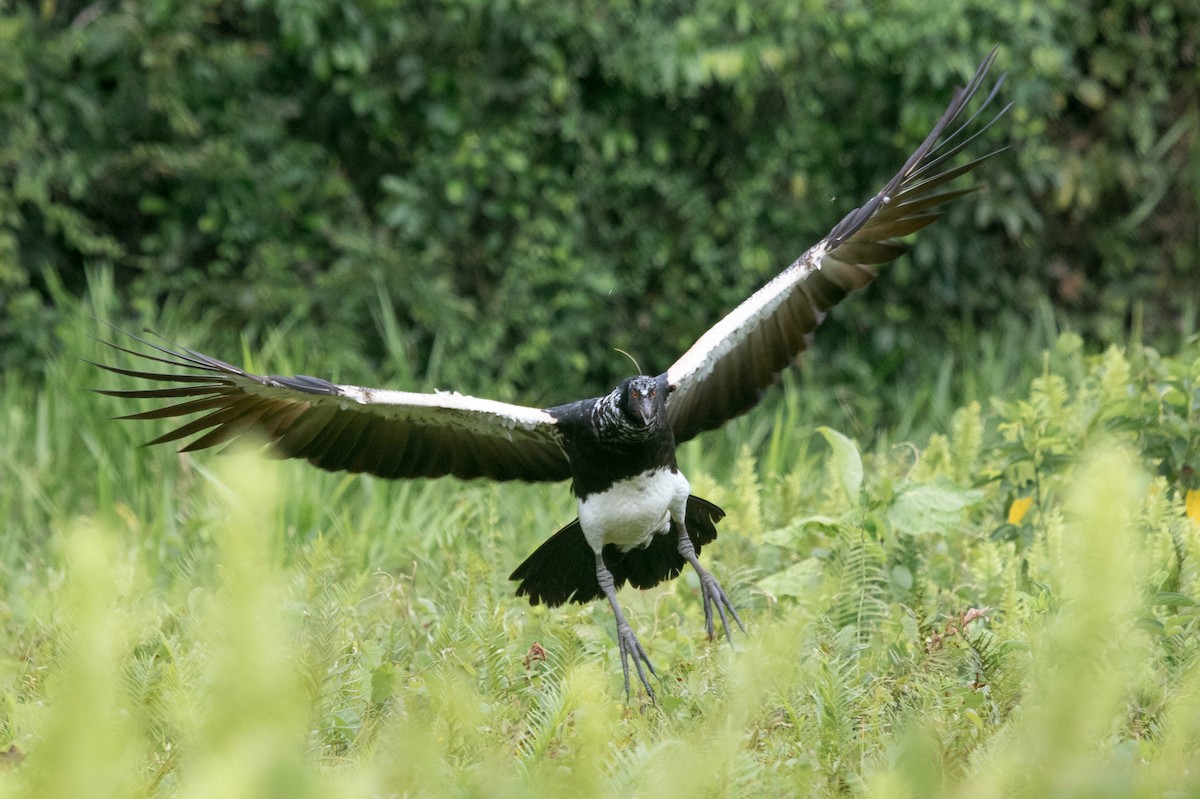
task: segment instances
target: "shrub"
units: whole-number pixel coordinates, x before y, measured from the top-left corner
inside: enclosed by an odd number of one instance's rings
[[[1136,300],[1154,336],[1195,325],[1196,199],[1196,18],[1193,6],[1125,0],[1094,13],[1072,2],[1006,5],[964,0],[941,6],[717,2],[682,11],[673,4],[458,2],[219,2],[17,5],[0,22],[0,358],[10,367],[46,350],[57,288],[79,295],[95,270],[112,270],[129,315],[175,301],[202,315],[225,341],[295,322],[290,334],[330,351],[356,349],[377,365],[386,357],[385,332],[404,346],[400,374],[462,389],[525,387],[523,400],[547,403],[605,389],[629,368],[615,346],[634,353],[647,370],[663,369],[709,324],[798,254],[896,169],[989,47],[999,42],[1015,109],[994,140],[1015,144],[982,177],[989,191],[960,203],[863,297],[836,315],[820,346],[847,381],[862,364],[881,375],[904,372],[923,351],[961,347],[974,330],[1009,312],[1023,317],[1047,294],[1088,336],[1118,337]]]

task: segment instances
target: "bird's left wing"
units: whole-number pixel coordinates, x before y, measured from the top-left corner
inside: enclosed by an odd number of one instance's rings
[[[167,367],[124,368],[98,363],[94,365],[119,375],[169,385],[132,389],[94,389],[100,393],[128,399],[182,400],[119,418],[128,419],[159,419],[204,414],[146,443],[157,444],[196,436],[181,451],[203,450],[249,434],[268,442],[273,452],[285,458],[300,458],[328,471],[365,472],[387,478],[455,476],[466,479],[484,477],[500,480],[555,481],[570,478],[570,470],[555,419],[544,410],[452,393],[413,393],[335,384],[312,376],[260,376],[187,348],[160,346],[132,336],[153,351],[141,351],[106,342],[115,349]]]
[[[976,132],[968,133],[973,123],[994,98],[1004,78],[1000,78],[975,114],[957,129],[950,131],[981,87],[996,55],[993,49],[966,87],[957,90],[942,118],[890,182],[866,204],[850,213],[823,239],[705,333],[665,373],[671,393],[665,405],[677,442],[682,442],[750,410],[764,391],[799,354],[827,311],[852,291],[866,285],[877,275],[871,266],[897,259],[908,247],[894,239],[924,228],[939,217],[938,206],[974,190],[970,188],[946,190],[946,186],[999,150],[959,165],[947,165],[1007,110],[1007,105]]]

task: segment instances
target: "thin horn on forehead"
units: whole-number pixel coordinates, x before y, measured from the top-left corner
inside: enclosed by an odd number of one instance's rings
[[[614,350],[626,356],[633,364],[638,375],[643,373],[639,363],[634,356],[625,350],[618,347],[614,347]]]

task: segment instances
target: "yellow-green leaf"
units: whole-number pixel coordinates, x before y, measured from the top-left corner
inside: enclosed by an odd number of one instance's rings
[[[1032,496],[1015,498],[1010,506],[1007,520],[1009,524],[1016,525],[1020,525],[1026,515],[1032,506],[1033,500]]]

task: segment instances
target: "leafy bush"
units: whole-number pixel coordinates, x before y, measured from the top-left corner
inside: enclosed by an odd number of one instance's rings
[[[882,375],[902,375],[924,352],[968,348],[972,332],[1010,311],[1023,319],[1044,295],[1079,314],[1075,325],[1108,341],[1121,333],[1132,302],[1142,302],[1152,334],[1195,328],[1196,196],[1196,51],[1200,21],[1191,5],[1126,0],[1095,12],[1074,2],[894,4],[883,11],[861,3],[717,2],[682,11],[675,4],[456,2],[204,2],[17,4],[0,21],[0,364],[10,368],[50,349],[56,297],[85,291],[90,273],[112,269],[129,315],[181,302],[227,342],[292,323],[289,335],[329,352],[360,351],[376,364],[398,351],[400,375],[468,390],[523,387],[525,402],[553,402],[608,388],[629,367],[613,346],[634,352],[647,370],[662,369],[709,324],[812,242],[895,169],[992,43],[1000,43],[1015,109],[997,138],[1017,145],[983,176],[990,190],[959,205],[822,335],[821,354],[850,385],[864,367]]]

